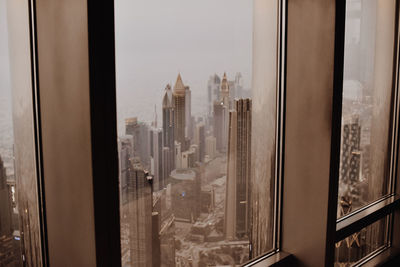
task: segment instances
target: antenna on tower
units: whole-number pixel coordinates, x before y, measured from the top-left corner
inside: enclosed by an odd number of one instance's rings
[[[157,116],[157,112],[156,103],[154,106],[154,116],[153,127],[157,128],[158,119]]]

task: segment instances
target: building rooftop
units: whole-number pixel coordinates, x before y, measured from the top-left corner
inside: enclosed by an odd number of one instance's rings
[[[172,171],[170,176],[175,179],[180,180],[193,180],[196,178],[196,174],[193,170],[189,169],[176,169]]]

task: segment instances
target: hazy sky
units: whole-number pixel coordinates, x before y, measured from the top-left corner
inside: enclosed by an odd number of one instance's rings
[[[0,0],[0,96],[9,95],[10,93],[10,87],[9,68],[8,45],[8,37],[6,19],[6,0]]]
[[[177,73],[181,72],[184,83],[190,86],[192,90],[192,105],[195,114],[206,109],[206,87],[209,76],[215,73],[221,75],[226,70],[229,79],[233,79],[236,72],[242,72],[245,87],[250,88],[252,49],[252,0],[116,0],[116,54],[118,102],[120,112],[119,117],[138,115],[142,121],[152,118],[155,103],[160,110],[161,99],[166,83],[175,83]]]
[[[159,111],[164,88],[167,83],[175,84],[177,73],[181,72],[184,83],[191,87],[193,108],[195,115],[206,110],[206,87],[209,76],[215,73],[221,75],[226,70],[229,79],[233,79],[236,72],[242,72],[245,87],[249,88],[251,79],[252,37],[252,0],[115,0],[116,35],[116,60],[117,74],[118,116],[120,121],[129,116],[138,116],[140,120],[149,121],[153,116],[155,103]],[[0,96],[10,96],[8,45],[6,19],[6,0],[0,0]]]

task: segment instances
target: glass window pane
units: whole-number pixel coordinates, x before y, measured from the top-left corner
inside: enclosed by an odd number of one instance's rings
[[[36,177],[33,140],[33,113],[31,92],[30,59],[27,3],[18,3],[14,1],[9,1],[6,6],[6,0],[0,0],[0,140],[0,266],[41,266],[41,255],[36,185]],[[18,115],[16,120],[17,126],[13,124],[13,116],[17,110]],[[19,98],[18,107],[12,105],[13,99]],[[15,140],[22,141],[16,145]],[[27,119],[22,122],[21,118]]]
[[[360,231],[351,235],[340,241],[335,245],[335,267],[346,267],[351,266],[377,250],[388,244],[387,241],[388,240],[386,235],[387,231],[387,223],[390,217],[386,217],[364,228]]]
[[[273,249],[275,155],[277,36],[277,1],[201,0],[116,0],[116,51],[118,132],[122,260],[123,266],[207,266],[238,265]]]
[[[8,36],[6,9],[6,1],[0,0],[0,92],[0,266],[22,266],[21,255],[21,248],[19,220],[16,197],[16,184],[14,172],[13,136],[11,94],[11,87],[9,63]]]
[[[29,6],[27,1],[10,1],[0,0],[0,144],[0,266],[42,266],[41,226],[39,217],[38,192],[35,151],[32,86],[29,21]]]
[[[395,25],[395,0],[348,0],[346,8],[345,47],[344,66],[342,125],[341,148],[339,184],[338,218],[365,205],[388,193],[390,177],[389,162],[390,157],[391,117],[393,93],[393,68]]]

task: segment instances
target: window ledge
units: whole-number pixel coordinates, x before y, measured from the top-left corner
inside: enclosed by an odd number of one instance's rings
[[[374,202],[367,206],[345,217],[341,218],[337,221],[335,240],[337,242],[358,231],[389,214],[400,206],[400,196],[396,195],[390,195]]]
[[[292,266],[294,261],[294,256],[291,254],[284,252],[280,251],[276,252],[275,251],[273,252],[265,255],[255,259],[243,265],[243,267],[265,267],[272,266],[276,267],[283,266]]]

